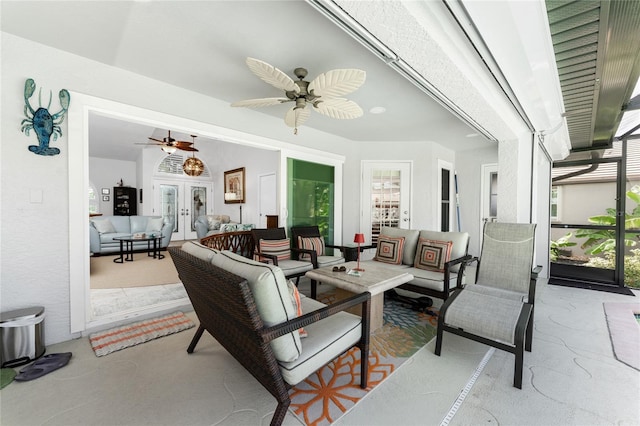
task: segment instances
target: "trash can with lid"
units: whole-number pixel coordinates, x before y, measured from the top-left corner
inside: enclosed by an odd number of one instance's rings
[[[38,306],[0,313],[0,318],[1,354],[0,363],[2,368],[19,366],[30,362],[38,358],[43,355],[45,351],[44,340],[44,307]]]

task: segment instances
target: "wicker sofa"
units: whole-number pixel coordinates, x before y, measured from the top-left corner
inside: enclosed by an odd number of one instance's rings
[[[287,391],[324,365],[356,345],[361,350],[361,388],[367,387],[368,366],[370,292],[362,293],[328,306],[307,297],[295,298],[295,285],[287,281],[279,267],[251,260],[229,251],[218,251],[194,242],[187,242],[181,248],[172,246],[168,249],[200,322],[199,327],[187,351],[192,353],[204,331],[208,332],[279,401],[270,424],[280,425],[291,402]],[[362,304],[362,317],[343,311]],[[302,326],[308,337],[301,338],[300,333]]]

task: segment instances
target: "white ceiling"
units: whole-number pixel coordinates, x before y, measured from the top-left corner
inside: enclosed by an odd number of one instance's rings
[[[363,117],[353,120],[335,120],[313,112],[310,119],[299,130],[310,127],[355,141],[434,141],[456,150],[486,146],[491,143],[481,136],[468,138],[474,131],[393,70],[302,0],[274,1],[41,1],[0,1],[2,31],[228,102],[252,98],[282,96],[278,90],[258,79],[245,65],[245,57],[250,56],[268,62],[293,77],[293,68],[304,67],[309,71],[308,80],[325,71],[337,68],[358,68],[367,71],[367,80],[361,88],[346,97],[358,103],[366,113]],[[130,150],[143,148],[132,141],[143,142],[149,136],[163,137],[165,131],[132,124],[113,125],[112,119],[92,120],[90,155],[107,158],[119,152],[122,157],[136,154]],[[284,115],[290,104],[261,108],[260,112],[280,119],[284,128]],[[369,113],[370,108],[383,106],[387,112],[378,115]],[[114,150],[114,144],[122,145],[122,150]]]

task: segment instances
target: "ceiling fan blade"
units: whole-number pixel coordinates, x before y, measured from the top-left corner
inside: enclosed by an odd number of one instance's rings
[[[257,99],[252,99],[234,102],[230,105],[233,107],[248,107],[252,108],[270,106],[279,104],[291,101],[291,99],[285,98],[261,98]]]
[[[193,143],[191,142],[182,141],[178,141],[171,144],[171,145],[181,150],[193,152],[197,152],[199,150],[193,147],[192,148]]]
[[[168,142],[165,140],[161,140],[151,137],[148,138],[151,140],[162,144],[166,144]]]
[[[300,89],[290,77],[280,70],[267,63],[260,60],[248,57],[246,63],[250,70],[257,76],[264,81],[279,89],[286,91],[294,91],[298,93]]]
[[[293,107],[286,112],[285,119],[285,123],[290,127],[296,128],[304,123],[309,118],[310,114],[310,110],[307,108]]]
[[[314,95],[329,98],[341,96],[352,92],[359,88],[366,80],[366,72],[358,69],[335,69],[319,75],[309,84],[308,91]]]
[[[363,115],[363,111],[356,102],[341,98],[334,98],[318,102],[314,104],[315,109],[320,113],[329,117],[339,119],[352,119],[360,117]]]

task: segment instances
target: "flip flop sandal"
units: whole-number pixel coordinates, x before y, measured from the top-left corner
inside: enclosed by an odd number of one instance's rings
[[[67,365],[72,355],[71,351],[66,353],[59,353],[49,354],[42,357],[29,366],[23,369],[16,375],[15,380],[18,381],[29,381],[40,377]]]

